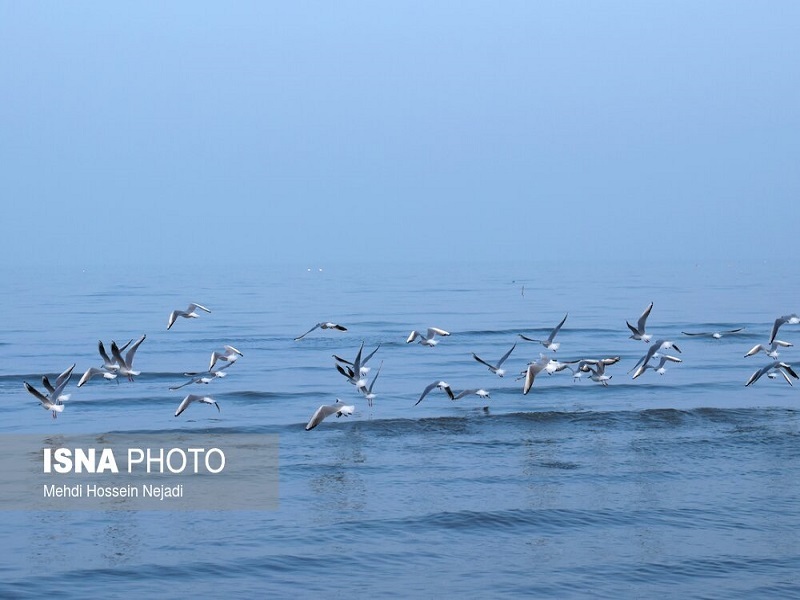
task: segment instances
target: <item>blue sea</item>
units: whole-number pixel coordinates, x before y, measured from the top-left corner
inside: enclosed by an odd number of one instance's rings
[[[0,434],[58,435],[211,432],[217,434],[275,434],[279,442],[279,500],[277,509],[241,511],[13,510],[0,511],[0,598],[226,597],[701,598],[800,598],[800,386],[765,377],[745,388],[749,376],[772,359],[743,356],[756,343],[766,342],[775,317],[800,310],[798,278],[777,263],[613,261],[487,264],[331,264],[192,267],[5,269],[0,346]],[[566,372],[539,375],[527,396],[517,375],[545,349],[518,336],[544,337],[567,313],[554,357],[563,360],[620,356],[607,387]],[[678,344],[682,361],[633,380],[628,372],[648,347],[630,338],[625,321],[634,322],[651,301],[648,332]],[[147,334],[136,355],[134,382],[94,379],[79,389],[75,384],[87,367],[101,365],[96,342],[123,342]],[[363,342],[365,353],[381,345],[370,362],[369,381],[381,365],[373,407],[336,371],[333,354],[352,360]],[[55,419],[23,388],[76,363],[64,411]],[[182,373],[207,369],[210,354],[228,343],[244,354],[218,381],[168,390],[186,380]],[[304,427],[317,407],[340,400],[355,407],[353,416],[327,419],[311,432]],[[484,387],[491,397],[468,396],[455,402],[436,389],[415,406],[424,387],[436,380],[446,380],[454,391]],[[433,326],[450,331],[434,348],[405,343],[410,331]],[[198,302],[212,310],[166,329],[169,312]],[[211,395],[221,408],[194,403],[180,418],[172,415],[189,391]],[[471,354],[495,361],[515,343],[504,378],[496,377]],[[317,329],[298,342],[293,339],[321,320],[343,324],[347,332]],[[744,331],[716,340],[681,333],[740,328]],[[800,343],[800,325],[784,325],[779,338]],[[782,348],[781,358],[792,364],[800,349]]]

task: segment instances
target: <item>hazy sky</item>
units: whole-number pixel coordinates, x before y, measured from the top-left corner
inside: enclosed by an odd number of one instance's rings
[[[112,265],[168,259],[198,265],[243,261],[331,262],[462,257],[484,260],[678,256],[701,259],[735,256],[771,259],[798,255],[800,183],[800,3],[713,1],[537,2],[403,1],[357,2],[0,2],[0,192],[3,208],[0,243],[8,263]]]

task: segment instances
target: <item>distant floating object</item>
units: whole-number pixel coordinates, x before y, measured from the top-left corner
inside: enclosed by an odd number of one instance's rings
[[[210,313],[210,309],[195,303],[190,303],[186,310],[173,310],[169,316],[167,330],[169,330],[173,325],[178,317],[189,318],[198,318],[199,316],[195,311],[198,309]]]

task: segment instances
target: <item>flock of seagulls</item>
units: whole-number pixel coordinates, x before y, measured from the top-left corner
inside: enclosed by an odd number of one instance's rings
[[[109,355],[102,340],[98,341],[98,352],[103,362],[99,367],[91,366],[85,371],[76,387],[81,387],[96,377],[108,380],[117,380],[121,376],[132,382],[141,372],[134,369],[133,363],[138,349],[146,339],[145,333],[135,341],[132,339],[120,347],[114,340],[110,343],[111,354]],[[207,371],[183,373],[191,379],[182,384],[170,387],[169,390],[176,390],[192,384],[207,384],[214,380],[225,376],[225,370],[244,354],[231,345],[224,345],[223,350],[212,352]],[[63,391],[70,380],[75,363],[57,377],[55,385],[51,385],[46,375],[41,378],[47,393],[42,393],[27,382],[23,382],[26,390],[39,400],[43,408],[52,411],[53,419],[64,410],[63,402],[69,399],[69,395],[64,395]],[[178,317],[190,319],[198,318],[197,309],[210,314],[211,310],[197,303],[190,303],[186,310],[173,310],[168,316],[167,331],[172,328]],[[188,394],[182,400],[175,413],[176,417],[183,413],[192,403],[210,404],[221,410],[218,404],[212,397],[196,394]],[[220,362],[225,364],[215,369]]]
[[[527,394],[532,390],[536,379],[541,373],[553,374],[568,370],[576,381],[584,377],[607,387],[612,377],[605,370],[621,360],[618,356],[558,361],[548,353],[557,353],[561,344],[555,340],[568,318],[568,312],[543,340],[519,333],[523,341],[541,344],[546,352],[541,352],[538,359],[528,363],[516,380],[523,380],[522,393]],[[668,364],[680,364],[683,360],[673,354],[682,352],[674,341],[666,339],[652,340],[652,335],[645,330],[654,305],[652,301],[644,310],[634,326],[626,320],[631,339],[647,344],[647,350],[628,372],[635,380],[650,370],[664,376]],[[80,387],[97,378],[119,381],[120,376],[132,382],[141,373],[133,368],[137,351],[146,339],[146,334],[121,346],[111,340],[109,356],[102,340],[97,343],[102,364],[87,368],[76,385]],[[756,344],[744,356],[749,357],[763,352],[772,360],[754,372],[744,385],[750,386],[766,375],[769,379],[781,378],[791,385],[798,376],[791,364],[778,360],[779,349],[791,347],[793,343],[777,339],[777,335],[783,326],[800,324],[800,317],[795,313],[776,318],[767,342]],[[380,345],[365,353],[363,341],[353,360],[333,354],[335,368],[372,407],[377,394],[375,386],[383,366],[382,362],[369,382],[368,376],[372,368],[367,364],[380,349]],[[191,385],[206,385],[226,375],[226,370],[244,354],[232,345],[224,345],[222,349],[212,351],[207,370],[183,373],[189,380],[168,389],[178,390]],[[24,386],[54,418],[62,411],[70,395],[64,393],[75,367],[74,363],[57,376],[54,385],[46,375],[41,378],[45,393],[24,381]],[[483,388],[470,388],[457,392],[444,380],[436,379],[425,387],[414,405],[418,405],[432,392],[441,391],[452,401],[473,395],[486,400],[491,393]],[[354,414],[355,406],[337,399],[334,404],[318,406],[305,427],[306,431],[314,429],[328,417],[346,417]],[[407,345],[416,342],[432,349],[451,332],[432,325],[423,332],[413,329],[406,339]],[[472,358],[499,378],[506,376],[505,364],[517,347],[516,341],[495,363],[472,353]],[[211,310],[197,303],[190,303],[186,310],[173,310],[168,316],[167,331],[173,327],[178,318],[194,319],[199,317],[198,310],[209,314]],[[220,412],[220,406],[210,395],[189,393],[181,401],[175,413],[176,418],[194,403],[212,405]],[[717,339],[741,332],[743,327],[719,331],[681,332],[684,336]],[[298,342],[316,330],[348,331],[344,325],[322,320],[293,340]]]

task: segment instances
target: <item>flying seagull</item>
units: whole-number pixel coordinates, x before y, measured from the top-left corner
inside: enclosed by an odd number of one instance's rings
[[[681,333],[686,336],[703,337],[710,337],[714,339],[719,339],[726,335],[734,334],[743,331],[744,328],[737,328],[735,329],[718,331],[700,332],[688,332],[682,331]]]
[[[662,354],[658,363],[655,365],[648,362],[640,365],[637,369],[632,378],[635,379],[643,374],[648,368],[653,370],[657,373],[663,375],[666,371],[665,366],[668,361],[676,363],[682,362],[682,359],[670,355]]]
[[[629,372],[635,371],[640,365],[648,363],[656,354],[664,350],[673,349],[680,353],[682,351],[672,341],[659,339],[649,347],[647,352],[634,366]]]
[[[754,383],[765,374],[772,379],[778,374],[782,375],[787,382],[792,385],[790,378],[798,379],[798,376],[789,364],[779,361],[775,361],[754,372],[745,384],[745,386],[749,386]]]
[[[460,392],[454,396],[453,400],[458,400],[468,395],[473,395],[473,394],[485,399],[490,397],[490,393],[484,389],[468,389]]]
[[[632,326],[627,320],[626,324],[633,334],[629,337],[630,339],[639,340],[649,343],[653,335],[644,333],[647,319],[653,307],[653,302],[651,302],[639,318],[636,327]]]
[[[230,365],[243,355],[239,350],[229,345],[224,345],[225,352],[213,351],[211,357],[208,372],[212,371],[217,361],[225,361]]]
[[[410,343],[418,339],[420,344],[431,347],[435,346],[439,342],[435,338],[436,335],[443,336],[449,336],[450,333],[440,328],[434,327],[428,327],[425,335],[415,330],[411,332],[406,341],[406,343]]]
[[[523,394],[527,394],[530,390],[534,382],[536,375],[546,368],[550,361],[548,357],[544,355],[541,355],[540,360],[529,364],[524,374],[525,381],[523,387]]]
[[[140,374],[140,371],[133,371],[133,362],[136,351],[141,344],[146,338],[146,334],[144,334],[135,342],[131,345],[130,349],[128,349],[124,358],[122,357],[120,348],[112,340],[111,347],[113,358],[119,365],[117,369],[118,374],[127,376],[129,381],[133,381],[133,377]]]
[[[186,410],[188,406],[194,402],[198,402],[216,406],[218,412],[220,412],[220,408],[217,402],[210,397],[192,394],[188,394],[183,400],[176,411],[175,418]]]
[[[778,347],[792,347],[793,343],[775,339],[769,344],[757,344],[750,349],[743,357],[748,357],[754,355],[762,351],[771,358],[775,359],[779,356]]]
[[[96,376],[101,376],[105,379],[112,380],[117,378],[117,374],[104,368],[91,367],[82,375],[76,387],[80,387]]]
[[[325,329],[332,329],[340,331],[347,331],[347,328],[341,325],[335,323],[329,322],[319,322],[310,329],[301,335],[294,338],[295,341],[299,340],[318,328]]]
[[[364,393],[366,399],[369,407],[373,407],[373,401],[376,395],[373,391],[374,385],[380,373],[383,363],[382,361],[374,377],[368,387],[362,386],[357,388],[360,392]]]
[[[451,400],[455,399],[454,393],[448,383],[444,381],[434,381],[425,388],[417,402],[416,401],[415,406],[419,404],[429,392],[436,388],[441,389],[447,393]]]
[[[521,338],[527,341],[538,342],[542,344],[547,350],[557,351],[561,344],[554,342],[554,339],[567,319],[568,312],[558,325],[553,329],[548,337],[543,340],[533,339],[522,334],[518,334]]]
[[[478,362],[488,367],[490,371],[500,377],[504,377],[505,371],[501,367],[506,360],[514,349],[516,345],[515,343],[499,360],[495,365],[493,365],[484,360],[474,353],[472,353],[473,358]]]
[[[355,407],[352,405],[345,405],[337,398],[336,403],[332,405],[321,405],[314,413],[305,428],[306,431],[313,429],[321,423],[326,418],[332,415],[336,415],[337,418],[344,416],[349,416],[354,413]]]
[[[771,332],[769,341],[770,343],[774,342],[779,329],[783,324],[800,324],[800,316],[794,314],[786,315],[782,316],[776,319],[773,325]]]
[[[48,395],[43,394],[27,382],[23,382],[26,390],[40,401],[43,408],[52,411],[53,418],[56,418],[58,412],[62,412],[64,408],[61,398],[64,397],[62,393],[70,379],[75,366],[74,364],[59,375],[57,382]],[[49,379],[46,385],[49,387]]]
[[[178,317],[189,318],[198,318],[199,316],[196,310],[199,309],[208,313],[211,313],[210,309],[195,303],[190,303],[186,310],[174,310],[170,313],[168,323],[167,330],[169,330],[173,325]]]

